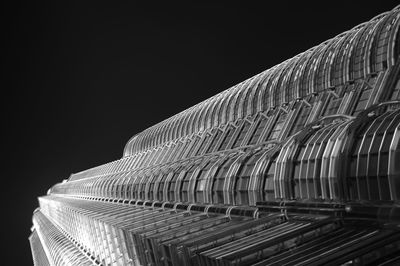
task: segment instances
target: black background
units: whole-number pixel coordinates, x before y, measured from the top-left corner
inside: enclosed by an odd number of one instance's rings
[[[146,6],[129,3],[67,2],[33,4],[21,3],[3,4],[2,13],[4,21],[2,58],[3,64],[2,113],[5,117],[2,127],[4,136],[2,188],[4,197],[2,219],[7,224],[2,227],[9,239],[4,259],[15,261],[13,265],[32,265],[28,237],[30,233],[32,211],[37,207],[37,196],[46,194],[47,189],[73,173],[120,158],[125,144],[131,136],[229,87],[336,35],[395,7],[398,1],[351,1],[310,2],[293,4],[288,1],[265,1],[262,5],[257,2],[228,2],[216,4],[209,3],[160,5],[155,2]]]

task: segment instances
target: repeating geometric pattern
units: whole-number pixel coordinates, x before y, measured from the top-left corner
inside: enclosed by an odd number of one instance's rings
[[[126,145],[121,159],[71,175],[68,180],[53,186],[45,196],[39,198],[40,207],[33,215],[33,229],[30,241],[35,265],[230,265],[339,264],[343,263],[366,264],[394,263],[399,260],[400,242],[399,218],[400,182],[400,5],[392,10],[320,44],[133,136]]]

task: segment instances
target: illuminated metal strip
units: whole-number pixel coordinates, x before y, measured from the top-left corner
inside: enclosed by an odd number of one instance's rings
[[[54,224],[50,221],[39,211],[34,214],[33,221],[34,225],[47,256],[51,265],[93,265],[94,261],[91,260],[85,255],[62,233],[57,228]]]
[[[36,266],[50,266],[50,263],[47,257],[44,249],[36,230],[34,228],[33,231],[29,238],[30,244],[33,260],[33,264]]]

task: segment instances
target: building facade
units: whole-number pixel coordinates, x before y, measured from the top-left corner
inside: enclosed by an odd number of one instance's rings
[[[33,225],[30,240],[35,265],[270,265],[299,264],[303,265],[358,264],[390,264],[400,260],[400,29],[400,5],[392,10],[316,46],[226,90],[133,136],[126,145],[121,159],[71,175],[69,179],[53,186],[45,196],[39,197],[39,208],[33,213]]]

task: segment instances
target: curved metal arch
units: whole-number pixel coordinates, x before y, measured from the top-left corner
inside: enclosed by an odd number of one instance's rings
[[[156,126],[149,128],[149,129],[145,134],[145,136],[143,150],[148,150],[152,148],[151,144],[154,137],[155,131],[159,128],[157,124]]]
[[[190,130],[189,134],[197,131],[198,123],[198,118],[200,114],[200,110],[204,103],[204,102],[199,103],[201,104],[196,105],[194,109],[193,110],[193,117],[191,121],[189,126],[191,130]]]
[[[248,112],[252,115],[256,114],[260,109],[261,111],[261,102],[260,98],[263,91],[265,81],[268,80],[271,74],[272,70],[270,69],[261,73],[261,74],[258,80],[252,89],[251,92],[249,96],[249,101],[250,103],[248,108]],[[271,68],[274,69],[274,68],[275,67]]]
[[[184,120],[183,131],[183,135],[190,135],[192,132],[189,131],[190,121],[191,118],[193,113],[193,108],[189,108],[188,111],[185,116]]]
[[[238,88],[234,93],[232,99],[231,103],[230,101],[230,106],[228,106],[228,122],[231,122],[236,120],[237,116],[238,106],[237,106],[241,96],[243,92],[243,88],[246,84],[249,81],[247,80],[243,82],[242,81],[239,85],[238,83]]]
[[[194,118],[196,114],[195,109],[193,106],[190,110],[190,114],[188,116],[187,124],[186,129],[186,133],[187,135],[194,132],[193,127],[194,122]]]
[[[255,79],[259,76],[257,75],[254,76],[246,80],[245,85],[244,83],[239,93],[241,94],[238,96],[239,102],[238,107],[233,111],[237,111],[235,112],[234,113],[233,120],[235,120],[240,119],[244,117],[244,103],[246,99],[247,96],[248,98],[248,93],[250,86],[250,84],[252,84],[254,79]]]
[[[174,116],[173,116],[171,120],[168,121],[167,133],[167,137],[168,141],[174,141],[176,138],[174,134],[175,132],[177,120],[179,120],[179,114]]]
[[[176,120],[174,120],[172,129],[173,131],[173,139],[177,139],[181,138],[180,132],[180,128],[183,121],[183,119],[182,115],[179,115]]]
[[[284,99],[285,102],[291,102],[291,101],[296,99],[297,98],[293,97],[294,93],[293,86],[289,82],[298,63],[303,54],[304,53],[301,53],[293,58],[293,59],[284,71],[285,73],[282,80],[281,86],[282,90],[285,90]]]
[[[164,142],[169,142],[173,140],[172,130],[172,126],[173,122],[177,119],[177,116],[174,116],[169,120],[165,122],[164,130],[165,134],[164,138]]]
[[[326,50],[327,55],[324,61],[325,64],[321,67],[323,67],[322,72],[322,78],[321,76],[322,82],[322,86],[321,90],[324,90],[333,87],[333,84],[331,84],[331,75],[334,64],[335,51],[337,51],[338,47],[342,41],[344,37],[345,34],[343,34],[336,37],[333,41],[332,45]],[[318,88],[316,92],[319,92]]]
[[[373,19],[374,23],[375,22],[371,33],[367,41],[366,48],[366,52],[364,56],[364,69],[365,75],[369,75],[369,74],[373,73],[372,62],[371,64],[371,59],[373,56],[373,51],[372,47],[375,42],[379,29],[387,18],[385,17],[387,16],[378,16]]]
[[[391,28],[395,30],[391,30],[391,32],[388,43],[388,56],[390,64],[389,66],[394,66],[396,62],[396,60],[399,60],[399,54],[396,54],[395,48],[396,50],[396,45],[399,45],[400,47],[400,39],[396,40],[396,38],[400,38],[400,34],[398,33],[400,30],[400,12],[399,10],[393,27]]]
[[[290,102],[288,99],[289,91],[293,88],[287,87],[286,86],[287,80],[291,73],[299,58],[299,55],[287,60],[287,64],[283,67],[276,84],[275,90],[279,92],[274,96],[281,95],[278,97],[280,101],[278,104],[279,105]],[[276,99],[273,100],[276,102]]]
[[[342,74],[341,74],[343,78],[343,82],[346,83],[352,80],[350,75],[351,73],[352,62],[351,61],[353,58],[354,51],[357,47],[359,39],[362,35],[365,30],[367,23],[365,23],[355,28],[356,32],[355,33],[352,37],[349,43],[349,48],[344,50],[344,57],[345,55],[344,62],[344,66]]]
[[[167,137],[168,135],[168,133],[166,129],[168,127],[168,123],[163,123],[163,124],[160,128],[161,134],[159,134],[159,137],[157,141],[159,143],[165,143],[169,141]]]
[[[279,65],[274,71],[266,86],[266,90],[268,91],[268,94],[264,94],[264,98],[265,97],[262,101],[264,105],[263,111],[264,110],[268,110],[266,109],[275,107],[274,103],[275,89],[278,79],[286,65],[287,61],[287,60],[279,64]],[[267,107],[264,106],[269,106]]]
[[[169,141],[167,138],[167,134],[168,135],[166,130],[168,123],[162,123],[164,124],[160,125],[160,129],[157,136],[155,146],[164,144],[165,143]]]
[[[327,42],[324,42],[317,46],[312,55],[306,67],[303,78],[303,85],[304,83],[307,91],[307,93],[303,96],[307,96],[311,94],[316,93],[314,81],[316,72],[316,67],[318,66],[321,55],[325,50],[327,46]]]
[[[305,59],[304,63],[301,65],[301,69],[299,69],[299,76],[297,86],[298,84],[297,90],[298,88],[299,98],[303,98],[311,94],[311,89],[309,86],[308,81],[309,83],[308,77],[310,70],[311,67],[315,60],[316,56],[325,45],[324,44],[320,44],[310,49],[310,52]]]
[[[145,142],[147,138],[148,129],[147,131],[143,131],[141,134],[141,137],[138,142],[138,150],[140,151],[144,151],[145,149]]]
[[[300,85],[302,78],[302,74],[309,59],[312,54],[314,48],[312,48],[304,52],[297,62],[297,66],[296,64],[294,71],[293,69],[293,78],[292,76],[293,81],[291,81],[293,87],[295,98],[297,99],[301,98],[300,89]]]
[[[163,132],[165,133],[163,134],[162,135],[162,141],[163,143],[167,143],[167,142],[169,143],[171,141],[170,136],[170,129],[171,123],[169,122],[170,123],[165,123],[162,128]]]
[[[180,118],[180,123],[178,125],[178,129],[177,129],[179,136],[179,138],[182,137],[186,136],[185,132],[184,128],[185,129],[186,124],[185,124],[187,116],[188,116],[188,110],[184,111],[186,112],[183,112]]]
[[[231,97],[233,90],[236,87],[234,86],[227,90],[225,95],[224,96],[221,100],[220,105],[218,111],[218,113],[216,113],[217,125],[220,126],[224,124],[225,122],[225,117],[227,106]]]
[[[279,67],[279,65],[277,65],[271,69],[262,81],[262,82],[259,83],[259,88],[258,95],[256,95],[257,103],[257,109],[255,113],[264,111],[268,108],[265,108],[263,107],[267,105],[264,104],[264,99],[267,98],[268,98],[269,87],[268,86],[269,83],[276,71]],[[269,108],[271,106],[266,106]]]
[[[206,101],[204,101],[198,106],[197,106],[194,112],[195,112],[195,115],[193,121],[192,128],[192,132],[189,133],[194,133],[199,131],[200,127],[200,118],[201,112],[203,108],[206,104]]]
[[[374,40],[371,51],[371,58],[373,58],[375,62],[372,62],[372,70],[375,72],[379,71],[384,70],[382,64],[385,60],[387,63],[387,67],[389,67],[389,59],[388,57],[389,53],[388,49],[390,36],[390,33],[394,26],[396,26],[396,22],[400,14],[400,12],[396,11],[392,11],[382,20],[377,30],[376,38]],[[385,58],[381,58],[378,54],[379,49],[384,49],[383,56],[384,54]]]
[[[233,159],[227,172],[223,186],[223,190],[224,204],[229,204],[233,205],[233,200],[234,202],[233,195],[233,191],[235,180],[234,180],[239,169],[241,157],[243,156],[243,153],[239,153],[232,155],[231,159]]]
[[[179,116],[177,116],[176,119],[173,120],[171,124],[172,138],[172,140],[179,139],[178,128],[178,126],[181,121],[181,117]]]
[[[134,154],[134,145],[139,135],[137,134],[133,136],[129,139],[124,148],[123,156],[128,156]]]
[[[151,147],[150,143],[152,139],[150,138],[152,137],[151,134],[152,132],[151,131],[149,132],[148,133],[146,137],[146,139],[144,143],[145,143],[144,146],[144,150],[150,150],[151,148]]]
[[[205,130],[206,126],[206,116],[207,110],[212,103],[214,99],[214,97],[211,97],[205,101],[204,106],[199,110],[200,114],[198,120],[198,128],[197,132]]]
[[[280,83],[282,79],[285,74],[285,71],[291,60],[287,60],[283,65],[277,72],[272,81],[270,91],[271,92],[270,97],[270,102],[271,106],[275,107],[279,106],[283,103],[282,99],[284,96],[285,90],[281,90]]]
[[[343,55],[352,38],[352,36],[358,32],[357,30],[351,30],[347,32],[346,33],[338,45],[334,53],[333,59],[333,66],[331,67],[330,82],[332,86],[339,86],[344,84],[342,74],[344,70],[343,69],[343,64],[344,59]]]
[[[341,38],[340,36],[336,36],[336,37],[327,41],[325,46],[321,52],[319,53],[317,61],[314,72],[316,73],[313,76],[313,83],[314,91],[318,93],[328,88],[326,85],[325,76],[326,69],[330,58],[329,58],[332,54],[332,47],[336,47],[335,46]]]
[[[163,122],[161,122],[157,127],[152,130],[149,135],[149,141],[148,148],[152,148],[157,146],[159,144],[158,140],[160,131],[161,131],[163,124]]]
[[[139,136],[138,134],[138,139],[137,137],[135,144],[134,142],[134,147],[135,153],[139,152],[141,151],[140,147],[141,145],[141,141],[143,137],[142,132],[140,132]]]
[[[227,93],[227,91],[224,91],[221,95],[216,103],[216,107],[214,107],[214,110],[213,110],[211,115],[212,125],[211,127],[215,127],[219,126],[219,115],[223,101],[224,97]]]
[[[245,97],[243,97],[243,101],[240,107],[241,109],[242,117],[246,117],[251,115],[252,105],[253,100],[251,96],[255,97],[254,96],[254,94],[260,80],[264,74],[264,72],[257,74],[248,85],[245,92]]]
[[[239,83],[230,88],[227,96],[223,101],[223,106],[221,114],[219,118],[220,118],[220,125],[224,125],[228,123],[229,123],[229,112],[231,111],[229,107],[231,106],[232,102],[236,95],[236,94],[240,87],[241,83]]]
[[[352,80],[363,78],[367,77],[367,72],[365,68],[364,59],[369,55],[369,51],[367,49],[368,42],[372,35],[373,31],[377,24],[377,21],[371,21],[365,25],[365,26],[360,32],[355,43],[354,51],[351,55],[350,62],[350,71],[349,75]]]
[[[218,94],[213,100],[207,107],[206,109],[206,113],[204,117],[204,130],[206,130],[210,129],[213,125],[212,115],[214,110],[215,110],[217,103],[221,100],[221,96],[220,98]]]

